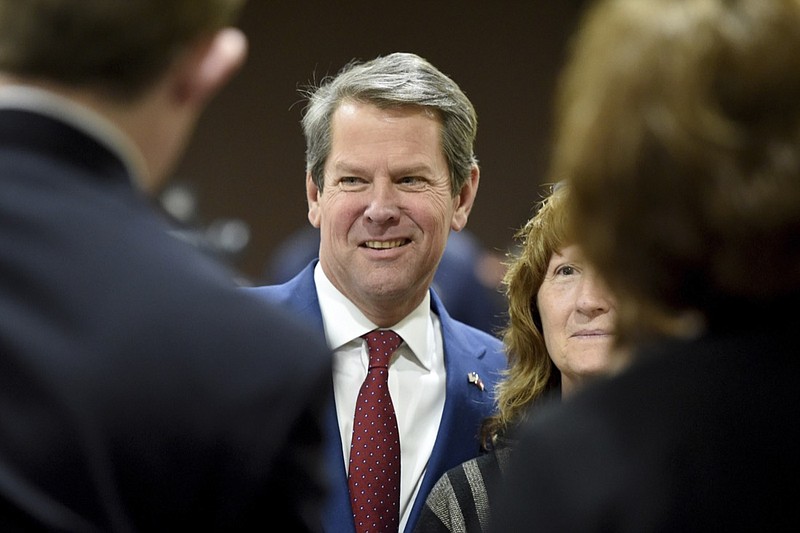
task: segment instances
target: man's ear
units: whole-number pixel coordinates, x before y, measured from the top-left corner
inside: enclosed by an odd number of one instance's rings
[[[316,228],[320,227],[321,214],[320,210],[319,201],[320,191],[313,179],[310,172],[307,172],[306,177],[306,190],[308,206],[308,219],[312,226]]]
[[[460,231],[465,227],[476,197],[479,183],[480,172],[478,165],[473,165],[468,179],[455,199],[456,204],[451,223],[451,229],[455,231]]]
[[[179,102],[203,106],[220,89],[227,83],[232,76],[243,64],[247,54],[247,39],[241,31],[235,28],[225,28],[208,37],[196,41],[184,55],[178,68],[174,93]]]

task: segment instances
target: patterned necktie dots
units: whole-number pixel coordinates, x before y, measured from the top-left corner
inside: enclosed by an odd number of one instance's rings
[[[375,330],[363,336],[367,342],[369,354],[369,370],[358,396],[354,418],[350,455],[348,481],[356,528],[359,533],[398,531],[399,523],[400,479],[400,444],[395,413],[388,387],[388,366],[392,355],[402,342],[402,338],[392,330]]]

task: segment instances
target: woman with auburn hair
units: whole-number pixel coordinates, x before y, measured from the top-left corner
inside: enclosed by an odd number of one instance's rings
[[[492,487],[501,482],[513,444],[513,433],[516,426],[527,417],[533,407],[548,400],[565,397],[580,389],[584,382],[607,372],[612,364],[611,350],[616,307],[614,299],[571,237],[565,209],[570,197],[568,187],[558,183],[539,204],[536,214],[515,234],[520,246],[509,262],[503,282],[508,300],[508,323],[502,333],[510,366],[496,386],[497,412],[483,421],[481,433],[485,453],[452,469],[442,476],[430,494],[416,532],[483,532],[488,526],[493,497]]]

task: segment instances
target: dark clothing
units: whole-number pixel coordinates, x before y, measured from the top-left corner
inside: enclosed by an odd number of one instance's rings
[[[797,390],[800,373],[800,319],[795,305],[784,309],[777,305],[768,313],[753,313],[741,302],[728,311],[732,319],[715,321],[712,333],[692,341],[669,341],[641,351],[635,364],[616,378],[590,385],[562,404],[540,412],[526,424],[514,452],[490,531],[506,533],[521,531],[557,532],[728,531],[782,531],[800,528],[800,510],[796,502],[800,489],[800,397]]]
[[[490,510],[495,503],[496,491],[503,476],[507,475],[507,466],[510,448],[504,447],[482,455],[451,469],[442,476],[429,494],[414,533],[480,533],[488,530]]]
[[[175,531],[269,529],[279,522],[292,531],[308,529],[317,520],[324,487],[320,473],[321,411],[331,392],[330,356],[322,337],[293,325],[273,308],[235,287],[232,274],[172,235],[147,198],[132,187],[132,178],[118,157],[93,138],[60,121],[25,111],[0,109],[0,531]]]

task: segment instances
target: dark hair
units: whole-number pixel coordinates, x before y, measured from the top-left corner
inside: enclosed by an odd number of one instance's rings
[[[148,86],[191,39],[231,24],[245,0],[0,0],[0,70],[11,74],[48,80],[72,86],[89,86],[106,91],[112,97],[133,98]]]

